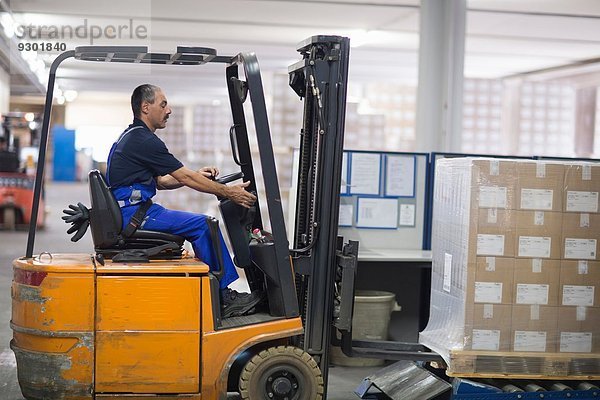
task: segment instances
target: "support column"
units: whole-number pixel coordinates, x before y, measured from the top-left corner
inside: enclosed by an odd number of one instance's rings
[[[419,76],[417,94],[416,127],[416,150],[425,152],[436,151],[459,152],[461,148],[462,122],[462,108],[466,11],[466,0],[422,0],[420,12]]]
[[[574,139],[575,153],[577,157],[587,158],[591,157],[594,152],[595,120],[597,95],[597,87],[590,87],[580,88],[576,90],[575,115],[575,135]]]

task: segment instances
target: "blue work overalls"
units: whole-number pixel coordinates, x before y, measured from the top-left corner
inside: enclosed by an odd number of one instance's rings
[[[209,230],[205,215],[167,209],[154,202],[147,212],[141,225],[140,229],[169,233],[181,236],[191,243],[196,257],[208,265],[212,271],[218,267],[217,257],[213,248]],[[110,188],[120,206],[123,219],[123,230],[141,203],[153,197],[156,193],[156,180],[151,178],[148,182],[134,183],[129,186]],[[219,237],[223,259],[224,274],[220,281],[220,288],[225,288],[239,277],[232,261],[221,233],[219,231]],[[110,162],[114,152],[130,132],[142,127],[136,126],[125,131],[113,145],[109,153],[107,167],[107,181],[110,186],[109,172],[110,168]]]

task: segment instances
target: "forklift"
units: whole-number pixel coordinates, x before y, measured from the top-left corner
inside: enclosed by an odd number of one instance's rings
[[[18,380],[26,399],[71,399],[96,398],[225,399],[228,392],[238,392],[242,399],[310,400],[327,398],[328,353],[333,334],[340,331],[346,354],[352,354],[351,328],[358,242],[345,243],[337,234],[350,39],[337,36],[312,36],[297,46],[302,58],[288,69],[290,86],[305,103],[301,133],[294,235],[291,248],[287,237],[260,72],[256,55],[248,52],[225,57],[212,48],[179,46],[173,54],[149,52],[147,47],[82,46],[60,54],[50,67],[26,255],[13,262],[11,348],[16,355]],[[251,182],[248,190],[256,192],[254,165],[259,161],[264,180],[265,198],[259,198],[251,211],[220,198],[221,219],[230,239],[235,265],[244,269],[251,289],[265,291],[267,303],[253,315],[221,318],[218,282],[220,271],[210,272],[208,266],[183,252],[183,237],[139,229],[129,236],[123,232],[120,210],[100,171],[89,173],[90,209],[82,204],[70,206],[72,240],[79,240],[90,227],[94,248],[91,254],[55,254],[45,250],[34,254],[35,230],[40,201],[55,77],[60,63],[71,58],[77,62],[151,64],[191,68],[208,63],[224,63],[233,123],[229,131],[233,157],[240,170],[221,179],[222,184],[241,179]],[[259,152],[259,160],[252,159],[244,106],[249,98]],[[259,203],[266,202],[271,231],[265,233]],[[371,347],[365,351],[380,357],[383,352]],[[211,231],[216,234],[219,222],[211,220]],[[262,233],[258,239],[250,234],[257,230]]]
[[[34,182],[34,175],[27,172],[32,170],[33,159],[29,157],[25,160],[21,160],[21,139],[24,138],[26,143],[33,143],[37,137],[37,128],[31,128],[28,121],[24,118],[25,113],[17,112],[13,112],[3,115],[0,133],[0,229],[7,230],[26,229],[30,221],[32,205]],[[36,219],[38,228],[43,228],[45,217],[43,199],[40,199],[39,213]]]

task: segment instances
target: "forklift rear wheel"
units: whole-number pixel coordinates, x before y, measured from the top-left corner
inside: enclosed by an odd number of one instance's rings
[[[3,225],[5,229],[10,230],[15,230],[16,224],[16,213],[15,209],[11,207],[8,207],[3,209]]]
[[[323,398],[323,379],[322,374],[315,360],[307,353],[300,348],[289,346],[270,347],[254,356],[245,366],[241,374],[239,384],[241,398],[256,400],[260,399],[271,400],[319,400]]]

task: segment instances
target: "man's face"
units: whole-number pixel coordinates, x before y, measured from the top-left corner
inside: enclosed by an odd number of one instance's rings
[[[172,110],[168,105],[167,100],[163,92],[160,89],[155,92],[155,98],[154,103],[150,103],[144,102],[142,108],[145,113],[146,113],[147,119],[150,125],[149,127],[151,130],[162,129],[166,127],[167,120]]]

